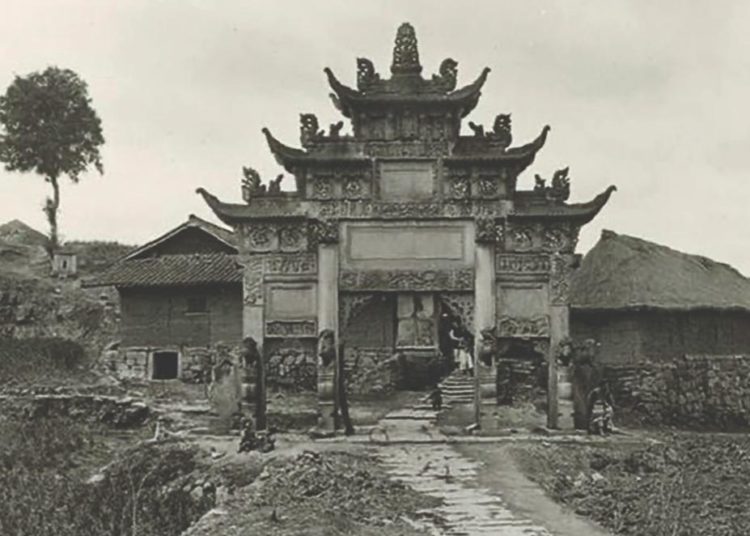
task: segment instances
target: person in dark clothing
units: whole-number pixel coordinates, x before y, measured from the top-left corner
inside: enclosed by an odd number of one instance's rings
[[[440,411],[442,408],[442,392],[439,386],[435,386],[435,387],[428,397],[431,403],[433,410]]]

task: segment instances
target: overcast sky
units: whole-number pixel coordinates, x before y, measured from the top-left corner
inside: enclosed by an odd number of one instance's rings
[[[329,99],[323,68],[328,65],[344,82],[354,85],[356,56],[370,57],[382,74],[388,74],[395,30],[401,22],[410,21],[416,28],[424,74],[430,76],[446,56],[459,62],[459,84],[471,82],[485,65],[492,69],[480,103],[468,119],[489,125],[497,113],[512,112],[514,141],[519,144],[533,139],[545,124],[553,126],[545,148],[520,180],[520,187],[532,188],[534,172],[549,177],[555,169],[570,166],[572,201],[587,201],[613,183],[619,187],[606,208],[582,233],[580,251],[589,250],[604,227],[726,262],[750,275],[750,215],[750,2],[598,0],[446,2],[430,1],[253,1],[3,0],[0,21],[0,90],[15,76],[54,65],[75,70],[86,82],[105,129],[104,177],[91,172],[77,185],[63,184],[61,230],[66,239],[103,239],[140,244],[183,222],[190,213],[214,219],[194,189],[200,185],[227,201],[240,201],[241,166],[252,165],[267,179],[281,172],[267,149],[260,130],[264,125],[289,145],[299,144],[299,112],[315,112],[324,126],[339,119]],[[48,187],[39,177],[0,172],[0,222],[16,218],[47,231],[41,208]]]

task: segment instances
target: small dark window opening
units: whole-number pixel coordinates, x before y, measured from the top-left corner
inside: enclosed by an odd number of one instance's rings
[[[62,267],[63,269],[67,269],[67,262],[68,261],[64,260],[62,262]]]
[[[208,312],[207,305],[207,300],[205,296],[193,296],[187,298],[187,313],[204,313]]]
[[[178,352],[163,351],[165,352],[153,352],[152,380],[163,380],[176,379],[178,376]]]

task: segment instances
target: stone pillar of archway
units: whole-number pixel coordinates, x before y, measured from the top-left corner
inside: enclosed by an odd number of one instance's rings
[[[338,331],[338,243],[320,243],[318,247],[318,276],[317,313],[319,334],[328,329],[334,332],[334,350],[338,351],[339,336]],[[319,419],[319,427],[326,430],[333,431],[335,427],[335,368],[338,364],[338,358],[327,364],[319,356],[318,361],[318,379],[317,384]]]
[[[480,422],[482,404],[496,404],[497,391],[496,384],[496,369],[494,356],[490,357],[490,362],[485,364],[479,357],[479,351],[483,331],[494,329],[496,322],[495,258],[495,244],[499,235],[495,222],[478,222],[476,238],[475,259],[475,273],[474,298],[475,308],[473,328],[474,332],[475,410],[475,422]]]

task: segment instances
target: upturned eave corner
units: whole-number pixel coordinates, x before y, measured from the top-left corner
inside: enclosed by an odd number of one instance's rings
[[[215,196],[202,187],[198,187],[195,192],[200,195],[215,215],[224,223],[230,225],[234,222],[232,219],[227,217],[225,206],[226,204],[221,201]]]
[[[268,127],[263,127],[262,132],[266,139],[269,148],[278,164],[282,166],[287,172],[293,173],[293,164],[307,158],[308,154],[303,150],[287,146],[273,136]]]

